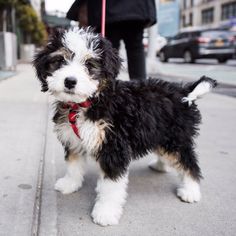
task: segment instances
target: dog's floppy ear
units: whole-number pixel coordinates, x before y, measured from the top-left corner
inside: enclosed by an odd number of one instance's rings
[[[62,39],[64,34],[64,30],[59,29],[54,32],[54,34],[50,38],[46,46],[41,50],[39,52],[35,54],[33,62],[33,65],[36,71],[37,76],[41,83],[42,87],[42,91],[45,92],[48,90],[48,87],[46,79],[49,74],[48,69],[47,71],[48,65],[48,58],[49,54],[55,51],[59,48],[63,46],[61,40]]]
[[[46,81],[47,73],[45,69],[45,62],[46,58],[45,54],[46,52],[46,48],[43,49],[43,50],[36,54],[35,54],[33,62],[33,65],[36,71],[36,74],[41,83],[42,88],[41,91],[46,92],[48,90],[48,86]]]
[[[102,37],[100,39],[99,47],[101,50],[101,55],[102,71],[102,75],[106,78],[111,79],[115,79],[117,76],[119,72],[121,65],[122,60],[121,59],[119,56],[118,51],[114,48],[112,46],[111,42],[106,39]]]

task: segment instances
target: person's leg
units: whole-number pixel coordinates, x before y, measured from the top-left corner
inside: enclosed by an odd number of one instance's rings
[[[146,78],[146,69],[145,60],[144,47],[142,42],[143,38],[143,27],[140,25],[130,24],[128,24],[122,28],[122,37],[124,41],[127,53],[128,65],[129,76],[131,80],[134,79],[142,80]]]
[[[113,48],[117,49],[118,51],[120,46],[120,41],[121,37],[120,28],[119,26],[114,24],[115,25],[110,25],[106,27],[106,36],[105,36],[112,44]]]

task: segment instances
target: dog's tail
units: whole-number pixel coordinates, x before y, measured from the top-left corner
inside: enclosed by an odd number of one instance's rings
[[[186,97],[183,97],[182,102],[188,102],[189,106],[193,103],[192,102],[196,100],[205,94],[211,91],[212,89],[213,88],[217,86],[217,81],[205,76],[203,76],[197,81],[186,85],[185,88],[187,90],[188,94]]]

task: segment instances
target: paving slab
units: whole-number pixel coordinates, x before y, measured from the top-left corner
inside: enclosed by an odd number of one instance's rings
[[[31,235],[32,222],[34,211],[35,196],[38,174],[39,161],[43,154],[43,147],[45,140],[48,104],[47,97],[40,92],[39,84],[35,77],[32,69],[30,65],[20,65],[18,68],[18,75],[0,82],[0,172],[0,235],[9,236],[20,235],[21,236]]]

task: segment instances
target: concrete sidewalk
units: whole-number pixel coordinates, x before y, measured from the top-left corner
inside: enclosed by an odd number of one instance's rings
[[[31,230],[34,214],[39,164],[44,155],[43,150],[44,150],[48,108],[47,96],[41,93],[39,89],[39,84],[36,80],[32,68],[28,65],[20,65],[18,68],[18,74],[15,76],[0,82],[0,162],[1,160],[0,169],[0,199],[0,235],[8,236],[19,235],[31,235]]]
[[[12,77],[17,74],[16,73],[15,71],[4,71],[0,70],[0,81],[3,80],[7,79],[8,78]]]
[[[90,215],[95,197],[95,190],[97,175],[95,163],[88,163],[87,171],[83,188],[79,192],[69,195],[63,195],[54,191],[54,184],[56,179],[64,175],[65,169],[63,154],[63,150],[52,131],[52,123],[47,121],[47,96],[40,93],[39,83],[34,78],[31,67],[25,65],[20,67],[19,75],[0,83],[0,107],[1,117],[0,150],[1,155],[0,176],[1,180],[0,227],[0,235],[20,236],[31,235],[31,229],[37,228],[41,236],[58,235],[62,236],[93,235],[114,235],[118,236],[135,235],[149,235],[153,236],[160,235],[235,235],[236,229],[236,208],[235,204],[236,194],[236,172],[236,148],[235,141],[236,99],[211,93],[198,102],[203,118],[200,135],[197,141],[197,149],[204,178],[202,182],[202,201],[197,204],[189,204],[181,202],[175,195],[176,186],[179,182],[175,172],[164,174],[159,174],[148,169],[147,164],[153,158],[152,154],[141,160],[132,163],[130,170],[128,196],[123,216],[118,226],[102,227],[93,224]],[[44,170],[42,194],[36,197],[36,193],[42,193],[37,186],[40,182],[38,171],[43,160]],[[35,202],[42,197],[40,208],[35,214]],[[39,221],[35,220],[38,213]]]
[[[236,163],[235,157],[236,151],[235,140],[236,100],[227,97],[216,95],[208,95],[202,100],[198,102],[203,116],[203,124],[201,127],[201,134],[197,143],[197,151],[199,154],[201,167],[205,178],[202,182],[202,190],[203,198],[201,202],[197,204],[190,204],[184,203],[177,199],[175,193],[176,187],[179,182],[175,172],[166,174],[160,174],[150,171],[147,166],[148,162],[154,157],[151,155],[139,161],[135,162],[131,165],[129,178],[130,182],[128,191],[129,195],[122,219],[119,226],[115,226],[104,228],[93,224],[90,215],[96,195],[94,189],[96,185],[97,174],[95,165],[88,162],[88,169],[83,187],[79,192],[69,195],[63,195],[54,191],[53,186],[56,179],[64,175],[65,169],[63,158],[63,151],[50,130],[48,133],[50,142],[47,146],[45,175],[43,193],[42,215],[41,220],[40,235],[68,235],[72,236],[81,235],[108,235],[154,235],[197,235],[235,235],[236,229],[236,208],[235,204],[236,194],[236,188],[234,184],[236,181],[235,169]]]

